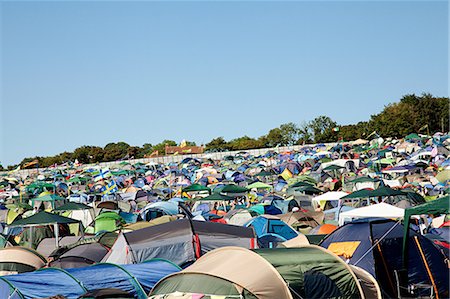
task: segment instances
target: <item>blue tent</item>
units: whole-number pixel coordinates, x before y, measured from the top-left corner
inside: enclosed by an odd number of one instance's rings
[[[384,294],[388,297],[397,297],[397,283],[395,272],[401,274],[406,270],[405,277],[409,286],[435,285],[441,298],[449,298],[449,270],[445,262],[445,255],[428,239],[410,230],[408,244],[409,248],[408,263],[408,269],[403,269],[402,259],[403,237],[404,229],[403,225],[395,221],[384,219],[369,218],[354,221],[337,229],[325,238],[319,245],[338,254],[350,264],[363,268],[377,279]],[[425,296],[429,295],[430,289],[417,289],[418,295]],[[353,243],[353,247],[348,244]]]
[[[267,234],[275,235],[279,236],[283,239],[288,240],[292,239],[298,236],[297,232],[283,221],[277,218],[265,216],[259,216],[252,219],[243,226],[249,227],[253,227],[258,238],[265,236]]]
[[[160,259],[154,259],[140,264],[126,265],[119,266],[114,264],[104,263],[96,264],[90,267],[69,269],[63,270],[55,268],[47,268],[32,272],[14,275],[0,277],[0,294],[17,294],[17,298],[26,299],[48,297],[58,295],[62,295],[70,299],[75,299],[88,291],[105,288],[115,288],[128,292],[138,299],[147,299],[146,295],[159,280],[169,274],[182,270],[177,266],[168,261]]]
[[[9,291],[10,294],[16,293],[18,297],[23,299],[42,298],[58,295],[62,295],[70,299],[73,298],[77,298],[86,292],[87,290],[82,284],[81,282],[63,270],[55,268],[45,268],[43,269],[32,272],[25,273],[0,277],[1,282],[0,287],[0,293],[6,293]],[[1,297],[5,299],[9,297]]]

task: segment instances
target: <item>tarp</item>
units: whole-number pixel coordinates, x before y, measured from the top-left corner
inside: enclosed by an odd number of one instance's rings
[[[405,211],[404,209],[393,206],[386,203],[379,203],[376,204],[343,212],[340,213],[339,218],[339,225],[343,225],[346,219],[365,218],[375,217],[388,218],[403,218]]]
[[[10,227],[39,225],[56,224],[54,223],[63,224],[78,223],[79,221],[74,219],[47,212],[43,211],[29,217],[13,221],[9,226]]]

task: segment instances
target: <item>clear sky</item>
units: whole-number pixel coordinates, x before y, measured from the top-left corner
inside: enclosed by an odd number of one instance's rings
[[[438,2],[366,2],[362,1],[338,2],[102,2],[3,2],[1,6],[1,84],[1,125],[2,143],[0,159],[4,166],[20,162],[24,157],[52,155],[84,145],[104,145],[110,142],[124,141],[132,145],[161,142],[164,138],[178,141],[185,139],[203,143],[219,136],[229,139],[245,135],[256,137],[283,123],[308,121],[319,115],[327,115],[340,124],[355,123],[381,111],[386,104],[397,101],[405,94],[429,92],[437,96],[448,96],[448,5],[446,1]]]

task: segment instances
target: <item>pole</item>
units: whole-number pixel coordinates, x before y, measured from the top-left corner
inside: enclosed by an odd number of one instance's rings
[[[54,228],[55,239],[56,247],[57,248],[59,248],[59,227],[58,223],[54,223],[56,224],[53,224]]]

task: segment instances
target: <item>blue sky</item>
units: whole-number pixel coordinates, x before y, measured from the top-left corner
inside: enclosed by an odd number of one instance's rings
[[[403,94],[429,92],[437,96],[448,96],[448,2],[336,2],[58,2],[11,2],[1,2],[1,85],[1,141],[0,161],[5,165],[19,163],[25,156],[52,155],[84,145],[104,145],[110,142],[124,141],[130,144],[157,143],[165,139],[181,140],[186,139],[202,143],[219,136],[229,139],[245,135],[256,137],[283,123],[308,121],[319,115],[328,115],[340,124],[348,124],[367,119],[389,103],[398,101]]]

